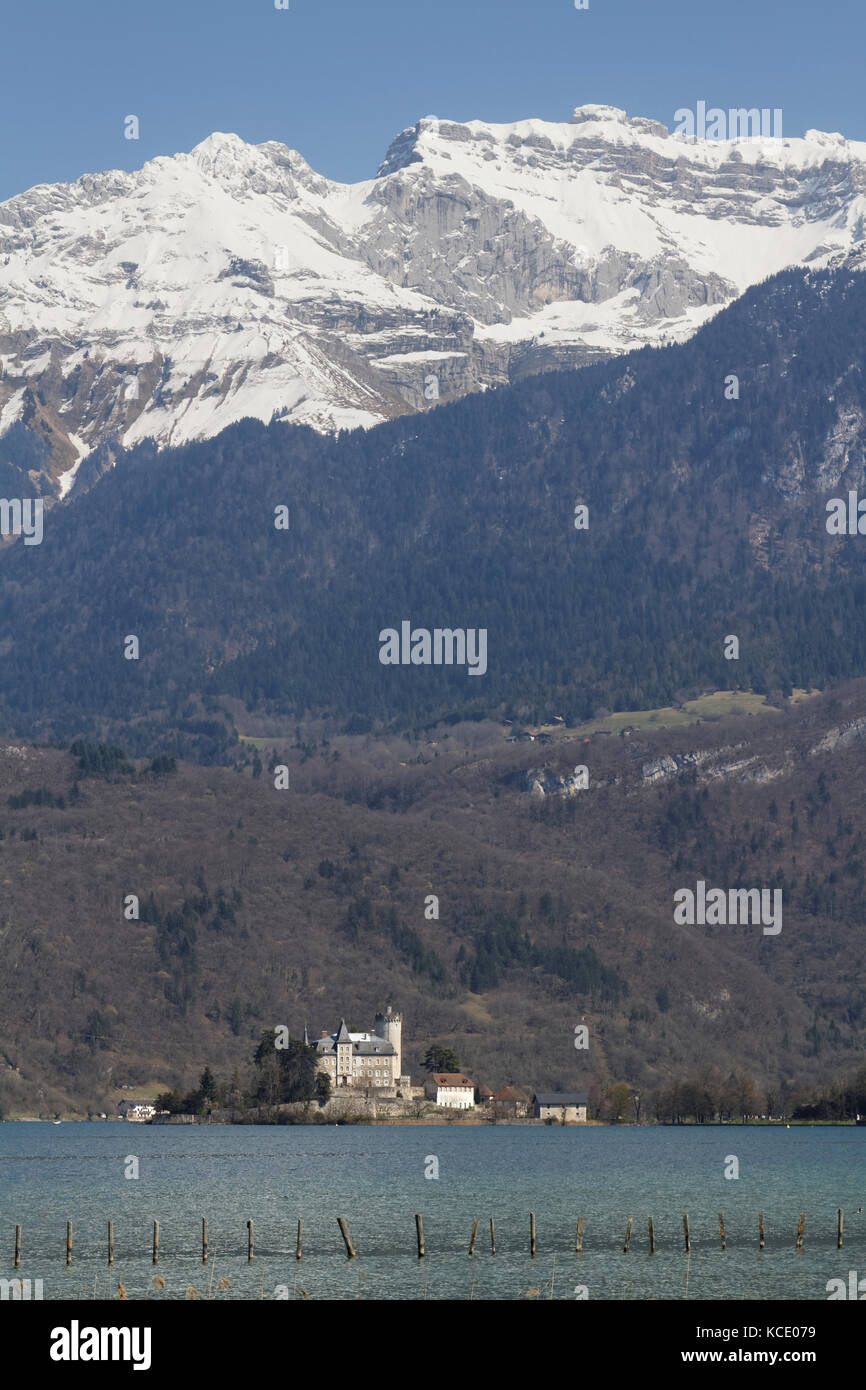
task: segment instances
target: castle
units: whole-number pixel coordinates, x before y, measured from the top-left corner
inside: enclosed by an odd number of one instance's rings
[[[316,1051],[319,1067],[330,1077],[333,1090],[347,1087],[360,1088],[376,1088],[394,1093],[399,1089],[408,1095],[411,1084],[410,1076],[402,1074],[402,1015],[388,1007],[386,1013],[376,1013],[373,1032],[349,1032],[344,1018],[334,1034],[324,1030],[318,1039],[311,1043],[305,1026],[304,1041]]]

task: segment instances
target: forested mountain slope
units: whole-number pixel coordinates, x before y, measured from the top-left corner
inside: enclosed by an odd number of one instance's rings
[[[142,444],[78,502],[46,514],[42,545],[10,544],[0,559],[0,727],[18,737],[118,736],[136,753],[179,752],[210,760],[223,758],[235,732],[212,702],[221,695],[295,719],[309,712],[409,729],[451,714],[587,717],[597,708],[646,708],[668,703],[678,692],[730,686],[764,690],[830,684],[866,671],[865,537],[828,534],[827,500],[864,487],[866,276],[842,267],[812,274],[792,270],[749,292],[686,344],[568,373],[552,373],[332,441],[304,428],[241,422],[213,440],[159,453]],[[416,627],[487,630],[487,674],[471,677],[465,666],[382,666],[379,633],[407,619]],[[724,637],[740,637],[739,661],[724,660]],[[124,659],[125,638],[138,637],[139,659]],[[206,696],[212,712],[205,719],[193,695]],[[288,529],[275,525],[280,506]]]

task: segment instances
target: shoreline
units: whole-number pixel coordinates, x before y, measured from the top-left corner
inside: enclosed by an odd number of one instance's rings
[[[551,1122],[533,1117],[496,1119],[481,1116],[468,1118],[434,1115],[418,1117],[388,1117],[348,1116],[327,1119],[309,1118],[268,1119],[261,1117],[237,1119],[202,1117],[163,1117],[145,1120],[129,1120],[119,1117],[93,1118],[72,1114],[59,1121],[35,1116],[5,1116],[0,1123],[73,1124],[105,1124],[141,1127],[190,1126],[225,1127],[266,1127],[287,1128],[300,1126],[318,1128],[341,1127],[436,1127],[499,1128],[532,1127],[555,1129],[588,1129],[595,1128],[624,1129],[705,1130],[713,1128],[737,1129],[822,1128],[866,1128],[863,1121],[847,1120],[776,1120],[692,1122],[677,1124],[653,1121],[616,1123],[602,1120]]]

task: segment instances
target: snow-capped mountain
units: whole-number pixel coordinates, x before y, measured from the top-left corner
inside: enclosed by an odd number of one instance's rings
[[[166,445],[214,434],[240,417],[282,418],[329,430],[366,425],[553,366],[580,365],[639,346],[683,339],[750,285],[793,263],[813,263],[861,244],[866,233],[866,144],[810,130],[803,139],[694,140],[609,106],[583,106],[565,124],[526,119],[506,126],[425,118],[395,139],[375,179],[347,186],[317,175],[298,153],[275,141],[251,146],[232,134],[213,134],[187,154],[152,159],[138,171],[88,175],[71,184],[40,185],[0,205],[0,436],[21,425],[41,442],[28,470],[37,487],[61,497],[90,474],[78,464],[104,440],[130,445],[148,436]]]

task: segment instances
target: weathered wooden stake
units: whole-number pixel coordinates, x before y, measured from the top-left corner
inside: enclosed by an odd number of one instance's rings
[[[247,1221],[248,1231],[248,1262],[252,1262],[254,1258],[254,1223],[252,1219]]]
[[[628,1217],[627,1228],[623,1253],[628,1253],[629,1249],[633,1222],[633,1217]]]
[[[421,1214],[416,1214],[415,1217],[418,1258],[424,1257],[425,1252],[422,1217]]]
[[[683,1216],[683,1225],[685,1250],[688,1254],[690,1251],[690,1236],[688,1215],[687,1214]]]
[[[726,1249],[725,1229],[723,1215],[721,1212],[718,1214],[721,1239],[721,1247],[724,1252]]]
[[[302,1257],[302,1219],[299,1218],[297,1228],[296,1260],[300,1261]]]
[[[758,1217],[759,1227],[759,1249],[763,1250],[765,1245],[764,1236],[763,1212],[759,1211]]]
[[[495,1234],[494,1219],[490,1217],[490,1230],[491,1250],[491,1254],[495,1255],[496,1251],[495,1242]]]
[[[530,1212],[530,1249],[531,1257],[535,1257],[536,1251],[536,1220],[534,1212]]]
[[[154,1219],[153,1226],[153,1245],[152,1262],[154,1265],[158,1263],[159,1255],[159,1221]]]
[[[71,1221],[67,1221],[66,1248],[66,1264],[69,1265],[72,1261],[72,1225]]]
[[[843,1247],[843,1208],[838,1208],[837,1227],[837,1248],[840,1249]]]
[[[338,1220],[338,1224],[345,1243],[348,1258],[354,1258],[356,1254],[345,1219],[341,1217]]]
[[[18,1223],[15,1228],[15,1243],[14,1266],[16,1268],[20,1267],[21,1247],[21,1237],[22,1227]]]
[[[202,1262],[205,1263],[208,1259],[208,1223],[207,1218],[202,1218]]]
[[[108,1265],[114,1265],[114,1224],[112,1220],[108,1220]]]
[[[800,1213],[797,1231],[796,1249],[801,1249],[803,1244],[803,1235],[806,1215],[804,1211]]]
[[[473,1222],[468,1254],[471,1256],[473,1254],[476,1237],[479,1223],[479,1219],[476,1218]]]
[[[653,1254],[655,1249],[654,1232],[654,1224],[652,1216],[648,1217],[648,1229],[649,1235],[650,1253]]]
[[[582,1253],[582,1246],[584,1223],[584,1218],[581,1216],[578,1220],[577,1226],[576,1243],[576,1253]]]

